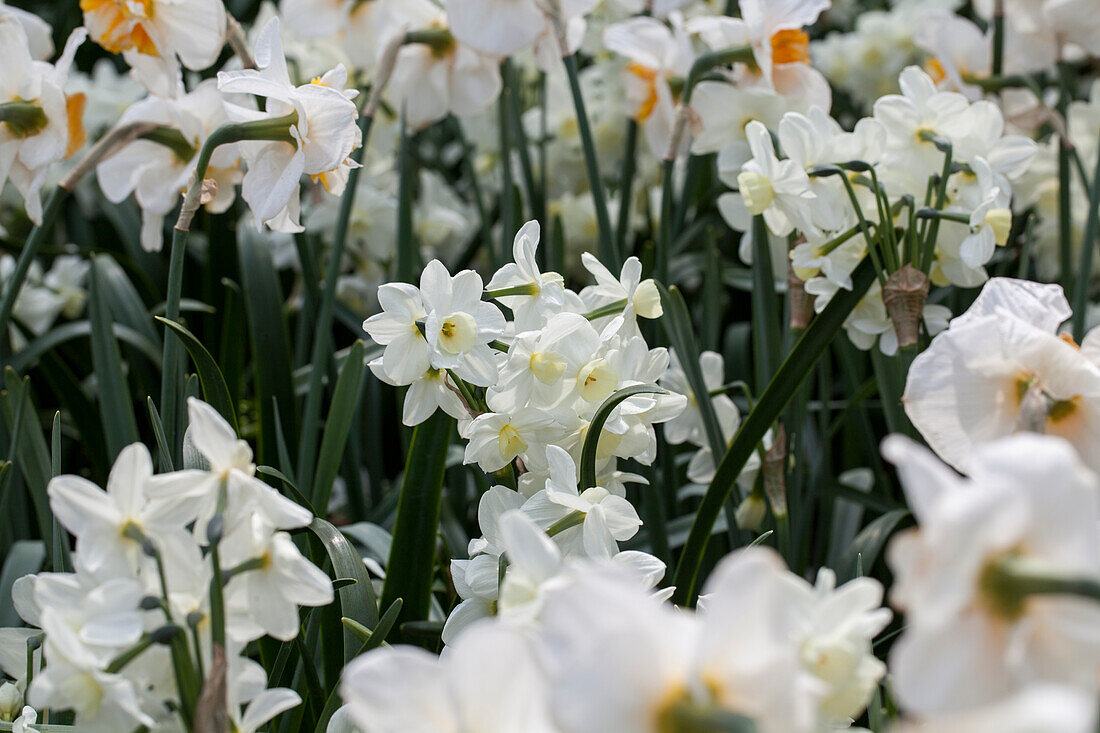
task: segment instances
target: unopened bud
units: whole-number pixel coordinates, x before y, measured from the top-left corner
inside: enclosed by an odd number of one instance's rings
[[[930,287],[929,277],[909,263],[890,275],[882,289],[882,298],[897,335],[899,349],[917,345],[919,338],[919,328],[925,303]]]
[[[12,722],[19,714],[23,704],[23,698],[17,686],[10,682],[4,682],[0,687],[0,721],[7,722]]]
[[[165,645],[170,643],[183,631],[180,627],[174,624],[166,624],[154,630],[150,633],[150,638],[152,643]]]
[[[763,524],[766,512],[766,507],[762,494],[752,493],[743,500],[736,510],[735,517],[737,524],[740,529],[758,532]]]
[[[652,319],[660,317],[663,313],[663,309],[659,291],[653,279],[646,279],[639,284],[633,295],[633,302],[636,315],[643,318]]]

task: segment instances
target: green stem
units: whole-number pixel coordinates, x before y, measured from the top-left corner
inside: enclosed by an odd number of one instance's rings
[[[621,267],[622,260],[614,244],[613,234],[607,207],[606,196],[601,175],[594,141],[586,110],[580,83],[576,55],[571,53],[562,57],[569,82],[577,119],[595,211],[599,233],[598,253],[601,261],[616,273]]]
[[[187,241],[192,219],[199,206],[203,181],[212,155],[219,146],[247,140],[262,140],[281,141],[293,145],[297,144],[288,130],[298,122],[297,111],[285,116],[241,123],[228,123],[214,130],[204,142],[199,151],[196,162],[172,237],[165,315],[168,321],[179,322],[183,270]],[[180,408],[182,393],[183,347],[179,340],[167,334],[167,329],[163,348],[161,398],[161,412],[166,440],[175,457],[175,462],[179,463],[181,445],[177,438],[182,419]]]
[[[594,309],[584,314],[585,318],[590,321],[604,317],[619,314],[627,307],[628,300],[624,298]]]
[[[572,527],[582,524],[585,520],[586,514],[578,510],[575,510],[553,523],[547,530],[547,535],[552,537]]]

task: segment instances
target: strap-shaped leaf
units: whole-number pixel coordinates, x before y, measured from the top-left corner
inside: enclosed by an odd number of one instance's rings
[[[604,425],[614,409],[625,400],[638,394],[655,393],[666,393],[663,389],[650,385],[641,384],[628,387],[618,390],[606,398],[594,415],[589,425],[582,448],[580,471],[580,490],[584,490],[596,486],[596,471],[595,466],[599,441]]]
[[[378,622],[378,610],[377,601],[371,581],[361,557],[353,545],[334,525],[316,516],[308,528],[322,541],[333,567],[335,578],[353,578],[357,582],[337,589],[342,616],[353,620],[369,628],[374,628]],[[344,630],[344,659],[345,663],[357,654],[361,644],[350,631]]]
[[[852,274],[853,289],[839,291],[821,314],[815,318],[786,358],[746,418],[722,459],[698,509],[674,578],[676,589],[674,601],[682,606],[691,603],[696,595],[698,577],[711,530],[741,471],[769,428],[773,425],[810,371],[825,352],[849,315],[866,293],[876,274],[869,259],[865,259]]]
[[[190,355],[196,367],[205,401],[215,408],[230,424],[235,432],[239,432],[236,414],[225,379],[216,361],[203,344],[186,328],[180,324],[157,315],[156,320],[164,324],[172,334],[179,338]]]
[[[353,346],[339,374],[326,421],[312,487],[312,503],[319,511],[324,512],[329,502],[334,480],[337,475],[354,415],[359,406],[359,395],[364,367],[364,343],[358,340]]]
[[[128,385],[125,378],[119,346],[112,329],[111,314],[101,282],[99,262],[94,260],[90,272],[89,305],[92,357],[95,372],[101,419],[106,435],[108,450],[112,461],[124,447],[140,440]]]
[[[398,597],[404,600],[398,623],[427,619],[431,600],[431,591],[442,490],[448,449],[454,428],[454,419],[442,411],[437,411],[416,428],[409,447],[382,597],[382,604],[388,608]]]

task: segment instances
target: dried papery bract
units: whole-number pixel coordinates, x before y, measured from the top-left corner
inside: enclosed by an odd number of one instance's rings
[[[919,329],[924,307],[930,288],[930,282],[928,276],[911,265],[907,264],[900,269],[891,274],[882,289],[883,301],[897,334],[899,349],[915,346],[919,339]]]

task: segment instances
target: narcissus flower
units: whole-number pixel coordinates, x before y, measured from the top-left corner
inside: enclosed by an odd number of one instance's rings
[[[9,179],[21,194],[28,217],[37,225],[42,221],[40,192],[51,166],[79,149],[86,142],[82,119],[85,98],[83,94],[66,95],[64,89],[76,50],[86,37],[86,31],[78,29],[71,34],[61,56],[54,65],[34,59],[23,26],[15,15],[0,7],[0,102],[0,189]]]
[[[346,184],[348,168],[356,166],[348,157],[361,143],[357,108],[350,98],[355,96],[356,90],[344,90],[348,75],[342,65],[307,84],[296,86],[291,82],[281,44],[278,18],[273,18],[263,29],[256,43],[255,55],[259,70],[218,72],[218,88],[224,93],[254,94],[268,99],[264,113],[233,104],[227,106],[230,117],[239,121],[272,121],[272,138],[279,134],[286,135],[291,141],[270,140],[240,143],[240,149],[248,169],[242,181],[242,196],[250,206],[259,230],[265,223],[275,231],[290,232],[303,231],[299,223],[299,180],[304,173],[321,182],[328,193],[339,196]]]

